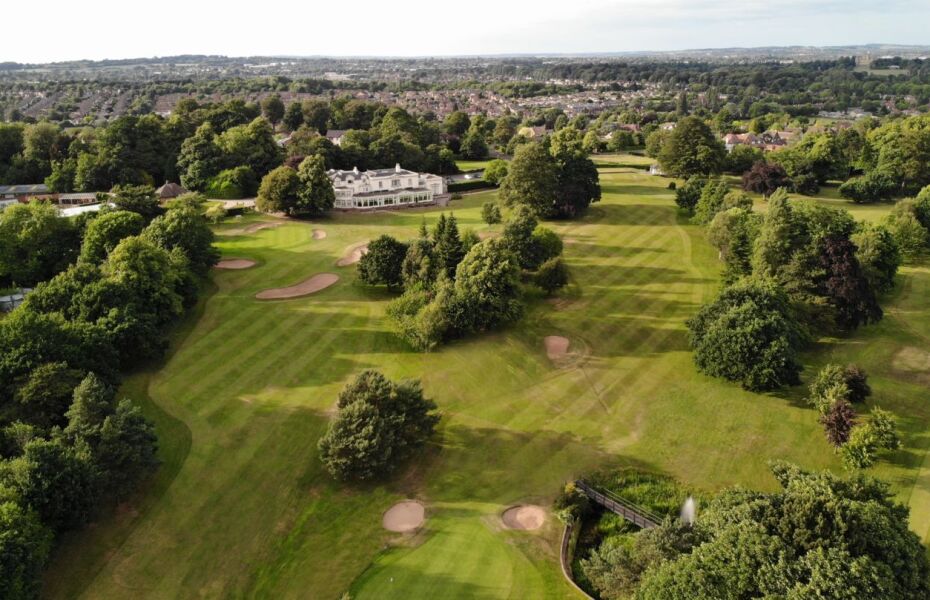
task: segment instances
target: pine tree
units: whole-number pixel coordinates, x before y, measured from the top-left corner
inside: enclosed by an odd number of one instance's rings
[[[438,263],[440,269],[444,270],[447,275],[450,279],[454,278],[456,269],[458,265],[464,257],[464,249],[459,232],[455,215],[451,215],[444,221],[441,215],[440,220],[443,226],[441,234],[437,236],[435,249],[435,253]]]

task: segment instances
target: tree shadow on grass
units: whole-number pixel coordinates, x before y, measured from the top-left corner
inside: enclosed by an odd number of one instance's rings
[[[564,237],[574,240],[570,242],[564,242],[564,253],[569,260],[585,260],[592,257],[605,258],[629,258],[645,254],[651,254],[668,253],[667,249],[660,247],[612,245],[601,243],[589,243],[577,240],[578,236],[568,235]]]
[[[600,265],[592,261],[580,263],[575,259],[572,263],[572,269],[575,270],[574,278],[579,281],[608,282],[624,285],[681,284],[704,285],[712,281],[710,278],[691,276],[687,270],[665,267],[614,265]]]

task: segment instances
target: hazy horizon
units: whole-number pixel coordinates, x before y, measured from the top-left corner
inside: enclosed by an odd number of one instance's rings
[[[930,45],[925,23],[930,22],[930,3],[907,0],[891,0],[879,5],[858,0],[784,0],[776,6],[761,0],[748,0],[738,3],[725,0],[576,0],[571,13],[564,12],[565,3],[548,0],[504,4],[490,0],[473,0],[467,9],[439,11],[428,0],[398,0],[388,9],[373,0],[358,0],[349,13],[340,6],[276,5],[276,11],[256,12],[253,5],[237,0],[226,3],[222,11],[180,0],[164,0],[156,11],[130,16],[116,0],[85,0],[79,13],[69,14],[73,6],[60,0],[48,0],[34,4],[16,4],[7,8],[8,23],[27,23],[44,14],[68,14],[41,24],[43,36],[37,40],[34,28],[7,28],[4,48],[0,53],[0,62],[37,63],[192,55],[355,58],[362,57],[398,58],[522,55],[575,55],[799,46],[816,47],[873,45]]]

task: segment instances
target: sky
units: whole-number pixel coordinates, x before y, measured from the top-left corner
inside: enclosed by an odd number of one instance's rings
[[[437,0],[298,0],[267,2],[236,0],[167,0],[137,4],[120,0],[16,0],[3,7],[0,20],[4,22],[0,61],[39,62],[85,59],[128,58],[197,54],[237,56],[435,56],[489,54],[573,53],[675,50],[702,48],[803,45],[824,46],[873,43],[930,45],[930,0],[468,0],[462,3]]]

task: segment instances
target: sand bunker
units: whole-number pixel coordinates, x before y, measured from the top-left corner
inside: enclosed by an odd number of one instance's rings
[[[425,509],[423,505],[416,501],[408,500],[396,504],[384,513],[382,521],[383,527],[389,531],[398,532],[408,532],[413,531],[421,527],[425,519]]]
[[[517,530],[536,530],[540,528],[545,521],[545,510],[539,506],[531,505],[512,506],[503,513],[501,518],[503,523],[507,528]]]
[[[336,265],[342,267],[357,263],[368,250],[367,242],[365,242],[351,247],[342,258],[337,261]]]
[[[317,240],[321,239],[325,239],[327,237],[327,233],[323,230],[319,229],[314,229],[312,232],[312,238]]]
[[[223,230],[216,232],[220,235],[232,236],[236,235],[251,234],[263,230],[276,228],[284,225],[284,223],[278,222],[261,222],[259,223],[255,223],[242,228],[238,228]]]
[[[255,295],[257,299],[283,299],[294,298],[309,295],[322,290],[334,284],[339,280],[339,276],[331,273],[323,273],[315,275],[304,281],[295,285],[283,288],[275,288],[262,291]]]
[[[237,270],[250,268],[256,264],[255,261],[247,259],[228,259],[219,261],[215,266],[215,268],[222,269]]]
[[[564,359],[568,353],[568,350],[570,343],[569,339],[561,336],[546,336],[544,339],[544,343],[547,355],[550,360],[555,361]]]

